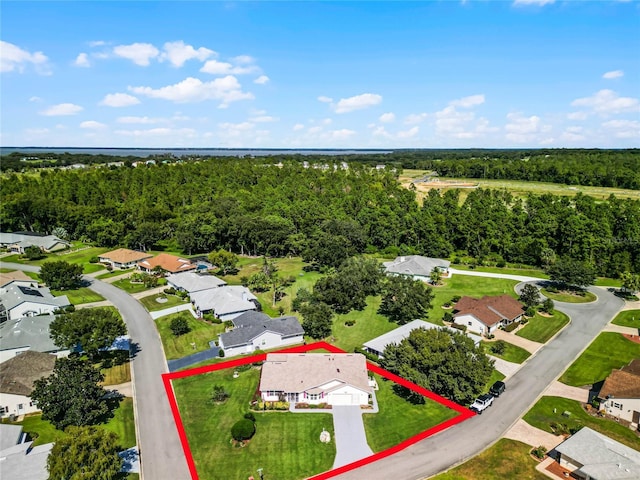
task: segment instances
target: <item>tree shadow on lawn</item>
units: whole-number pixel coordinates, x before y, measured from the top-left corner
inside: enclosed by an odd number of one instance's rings
[[[103,401],[104,401],[107,407],[106,413],[100,416],[97,420],[96,424],[106,424],[114,418],[116,410],[119,408],[120,404],[125,397],[125,396],[115,390],[109,390],[107,387],[107,394],[103,397]]]
[[[422,395],[408,388],[398,384],[394,383],[392,389],[394,393],[408,402],[414,405],[421,405],[425,404],[425,397]],[[383,381],[388,381],[385,377]]]

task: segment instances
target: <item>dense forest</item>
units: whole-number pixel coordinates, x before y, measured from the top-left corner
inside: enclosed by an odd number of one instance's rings
[[[469,255],[481,261],[510,262],[545,266],[555,257],[569,256],[592,264],[600,275],[615,276],[625,271],[640,273],[640,201],[612,198],[603,202],[579,194],[572,198],[547,195],[516,198],[505,191],[473,190],[462,202],[457,192],[431,190],[420,207],[413,191],[400,187],[393,169],[376,170],[359,161],[342,168],[333,158],[322,157],[323,163],[306,168],[298,161],[286,161],[280,166],[267,165],[261,160],[231,158],[147,166],[74,170],[46,169],[27,174],[4,174],[1,180],[2,204],[0,219],[3,231],[27,230],[49,232],[61,226],[71,238],[93,242],[98,245],[148,249],[159,245],[176,246],[186,254],[204,253],[220,248],[253,255],[300,255],[319,264],[330,265],[358,252],[414,253],[447,258]]]

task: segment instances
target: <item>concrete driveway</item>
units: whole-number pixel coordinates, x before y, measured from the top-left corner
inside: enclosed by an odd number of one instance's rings
[[[336,444],[336,455],[333,466],[334,469],[374,454],[367,443],[362,416],[362,409],[358,406],[333,406],[332,410],[334,429],[334,437]]]

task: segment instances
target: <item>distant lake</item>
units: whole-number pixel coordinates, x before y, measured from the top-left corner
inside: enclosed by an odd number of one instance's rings
[[[329,149],[214,149],[178,148],[174,149],[148,148],[61,148],[55,147],[51,148],[43,147],[0,147],[0,155],[7,155],[13,152],[40,154],[49,152],[59,154],[63,153],[80,154],[147,157],[154,155],[163,155],[170,154],[174,156],[210,156],[214,157],[227,156],[243,157],[248,156],[258,157],[278,155],[341,155],[364,154],[379,154],[392,153],[392,150]]]

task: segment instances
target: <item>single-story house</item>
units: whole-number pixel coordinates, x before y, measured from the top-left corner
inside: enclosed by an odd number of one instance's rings
[[[0,424],[0,477],[13,480],[47,480],[49,476],[47,469],[47,459],[54,444],[50,443],[33,447],[33,441],[25,442],[27,436],[22,431],[21,425],[14,425]]]
[[[0,304],[3,308],[0,309],[2,318],[9,320],[17,319],[23,317],[50,314],[57,310],[71,305],[66,295],[56,297],[51,294],[49,289],[44,287],[34,288],[11,283],[7,288],[0,289]]]
[[[41,316],[24,317],[13,320],[8,320],[0,325],[0,363],[10,359],[28,350],[45,353],[54,354],[58,357],[67,356],[70,351],[56,346],[50,336],[50,325],[56,317],[53,315],[39,315]]]
[[[633,428],[638,429],[640,424],[640,357],[633,360],[627,365],[618,370],[614,370],[605,380],[598,396],[601,399],[600,408],[605,410],[607,414],[617,417],[631,423]]]
[[[52,374],[56,359],[56,355],[28,350],[0,364],[0,416],[5,417],[11,415],[21,415],[40,411],[37,407],[30,398],[36,380]]]
[[[572,477],[587,480],[637,480],[640,476],[640,452],[618,442],[587,427],[583,427],[554,449],[557,454],[557,460],[561,466],[571,472]]]
[[[426,282],[430,281],[430,276],[434,269],[439,270],[447,278],[450,274],[450,263],[448,260],[414,255],[409,256],[400,256],[390,262],[384,262],[383,265],[387,274],[402,275]]]
[[[139,262],[152,257],[152,255],[148,253],[132,250],[125,248],[121,248],[98,255],[99,262],[106,265],[110,265],[114,269],[127,269],[136,267]]]
[[[509,295],[504,294],[499,296],[485,296],[479,299],[466,296],[461,298],[454,307],[454,312],[453,319],[454,323],[467,326],[468,330],[482,334],[487,335],[491,334],[500,327],[504,327],[514,322],[520,321],[524,313],[524,305]]]
[[[137,264],[139,269],[148,273],[152,273],[155,267],[159,267],[164,271],[170,273],[177,273],[194,270],[198,267],[189,260],[167,253],[161,253],[156,256],[141,261]]]
[[[226,282],[212,275],[194,273],[194,271],[189,271],[176,274],[169,274],[166,278],[168,286],[190,294],[201,291],[217,288],[226,285]]]
[[[233,329],[225,333],[219,334],[219,347],[224,350],[226,357],[242,354],[251,353],[258,349],[263,350],[276,348],[304,342],[304,330],[296,317],[290,316],[272,319],[262,312],[248,311],[231,320],[234,325]]]
[[[276,401],[283,399],[291,403],[304,403],[313,404],[326,403],[330,405],[368,405],[373,396],[373,387],[368,375],[365,357],[360,354],[274,354],[268,354],[262,368],[259,390],[263,401]]]
[[[260,310],[261,308],[256,296],[251,293],[246,287],[240,286],[231,286],[227,285],[216,288],[197,292],[190,295],[191,301],[195,308],[198,315],[206,313],[212,313],[223,321],[230,320],[250,310]]]
[[[421,320],[415,320],[364,343],[363,346],[366,351],[376,355],[380,358],[384,357],[384,352],[387,346],[393,344],[398,344],[404,339],[409,337],[410,332],[418,328],[427,329],[436,329],[443,328],[453,332],[461,333],[461,331],[450,327],[442,326]],[[473,340],[477,346],[480,342],[482,337],[469,333],[465,334]]]
[[[71,246],[70,242],[61,239],[53,235],[48,235],[31,232],[20,232],[8,233],[0,232],[0,246],[5,247],[11,252],[23,254],[26,248],[32,246],[36,246],[46,253],[54,252],[66,249]]]
[[[14,285],[18,285],[26,287],[34,288],[38,288],[38,282],[27,275],[21,271],[13,271],[11,272],[0,273],[0,292],[4,292],[9,286]]]

